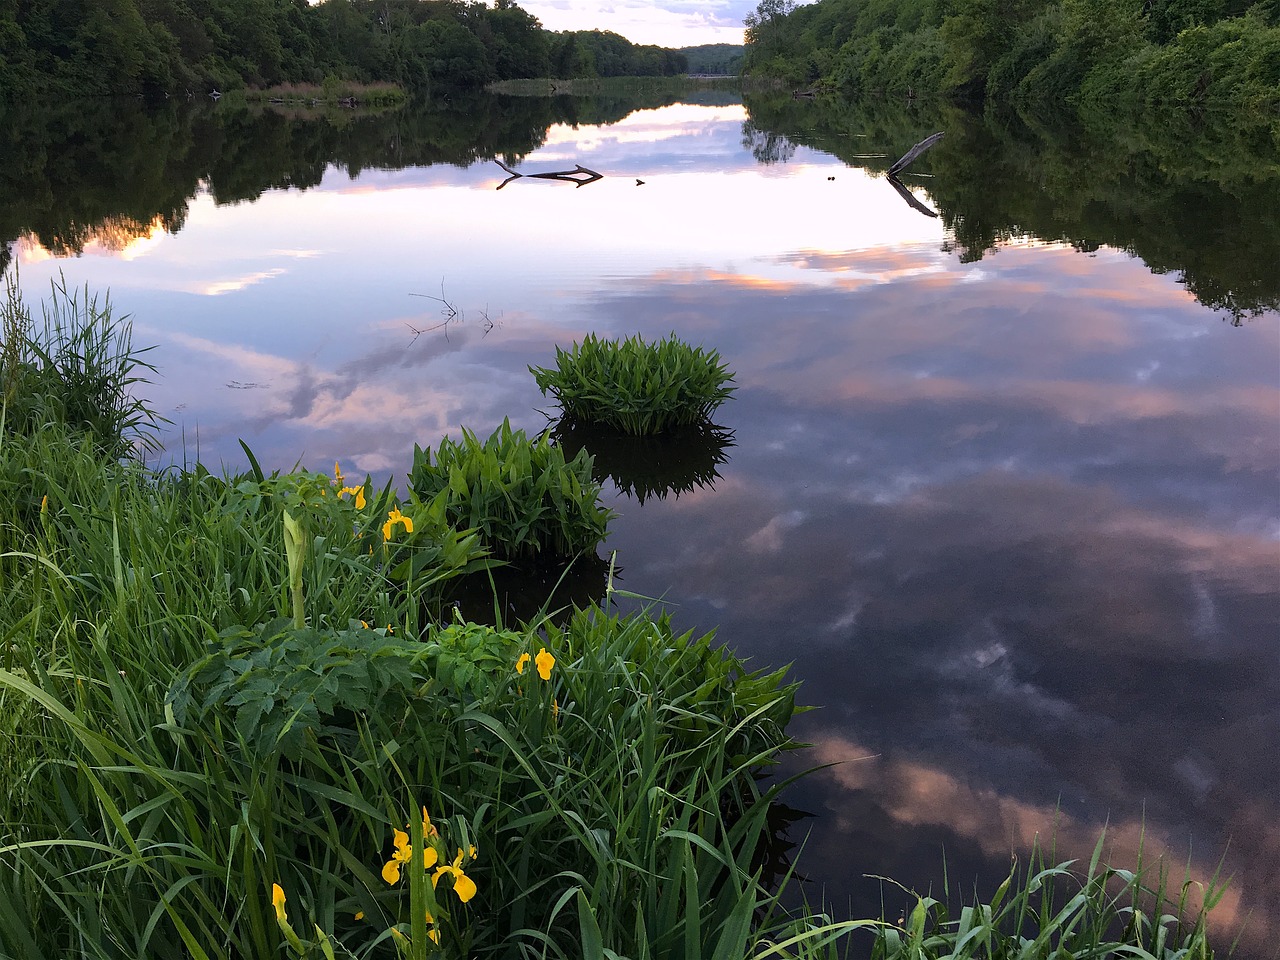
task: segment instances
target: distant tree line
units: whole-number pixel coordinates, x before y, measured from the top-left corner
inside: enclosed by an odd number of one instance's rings
[[[738,75],[741,71],[744,55],[743,45],[723,44],[707,44],[697,46],[680,48],[680,52],[687,56],[689,74],[713,75]]]
[[[1220,105],[1274,112],[1280,108],[1280,0],[885,0],[824,0],[798,8],[789,0],[763,0],[747,19],[745,72],[778,77],[802,85],[823,84],[846,95],[879,92],[1060,108],[1063,103],[1107,105],[1176,103],[1194,106]]]
[[[553,76],[675,75],[684,72],[687,59],[675,50],[634,44],[617,34],[598,31],[550,32],[512,0],[496,0],[492,6],[471,0],[291,0],[0,0],[0,99],[31,95],[181,94],[287,83],[323,83],[327,78],[358,82],[396,82],[413,89],[431,86],[476,87],[495,80]]]

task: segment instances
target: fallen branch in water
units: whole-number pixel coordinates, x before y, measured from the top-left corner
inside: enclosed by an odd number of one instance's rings
[[[892,165],[887,172],[888,176],[893,177],[943,137],[944,132],[937,132],[916,144],[901,158]]]
[[[495,188],[501,189],[514,180],[520,178],[545,179],[572,182],[577,187],[602,179],[603,175],[579,164],[572,170],[543,172],[530,174],[520,173],[509,166],[500,159],[495,158],[495,162],[510,176]]]

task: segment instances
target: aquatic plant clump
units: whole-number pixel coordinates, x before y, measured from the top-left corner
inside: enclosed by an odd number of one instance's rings
[[[708,422],[714,412],[736,389],[727,385],[734,377],[716,351],[691,346],[673,335],[647,344],[639,335],[622,340],[601,340],[590,334],[569,350],[556,349],[556,368],[528,367],[543,394],[552,393],[566,419],[603,425],[631,435],[645,436]]]
[[[561,558],[592,552],[605,537],[613,512],[600,504],[601,485],[592,475],[592,458],[584,450],[569,461],[546,433],[533,440],[506,420],[483,442],[464,427],[460,443],[444,437],[433,455],[430,448],[415,447],[409,481],[414,494],[422,501],[443,503],[446,520],[458,528],[474,529],[494,556],[504,559]]]

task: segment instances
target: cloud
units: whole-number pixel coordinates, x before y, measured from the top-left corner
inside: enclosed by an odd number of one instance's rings
[[[545,28],[558,31],[599,29],[615,32],[638,44],[652,44],[675,48],[710,43],[742,44],[743,35],[742,19],[754,8],[754,4],[737,0],[674,0],[662,3],[625,0],[605,6],[581,0],[528,0],[521,6],[539,19]]]

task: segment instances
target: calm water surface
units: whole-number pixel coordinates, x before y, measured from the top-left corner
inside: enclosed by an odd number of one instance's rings
[[[974,258],[973,218],[951,177],[964,146],[913,167],[912,196],[941,217],[913,210],[880,175],[850,164],[851,154],[901,154],[901,138],[868,136],[827,151],[759,128],[739,102],[647,108],[607,124],[531,123],[528,137],[449,163],[384,159],[415,144],[356,124],[342,135],[374,151],[363,171],[313,158],[236,195],[235,165],[259,162],[254,142],[196,145],[217,159],[187,172],[196,191],[18,238],[10,251],[29,297],[62,271],[69,284],[109,291],[161,371],[149,397],[170,420],[169,455],[242,467],[241,437],[269,469],[303,465],[402,478],[413,449],[467,426],[484,436],[503,419],[540,431],[550,410],[527,371],[584,334],[678,336],[719,350],[737,375],[738,391],[719,419],[735,436],[713,485],[668,498],[615,496],[611,538],[626,589],[667,600],[680,627],[710,630],[761,668],[792,663],[810,705],[794,732],[814,745],[795,765],[833,764],[792,791],[790,804],[814,815],[793,826],[812,900],[877,914],[882,891],[868,873],[938,890],[945,866],[952,885],[988,892],[1036,837],[1056,836],[1060,856],[1087,856],[1105,824],[1111,858],[1131,866],[1140,842],[1207,879],[1222,857],[1234,881],[1216,915],[1258,955],[1272,955],[1280,924],[1280,317],[1264,292],[1242,319],[1206,293],[1204,260],[1149,265],[1132,253],[1010,220]],[[495,148],[529,173],[585,165],[606,175],[593,185],[502,179]],[[1264,281],[1280,250],[1254,246]],[[907,901],[889,889],[888,910]]]

